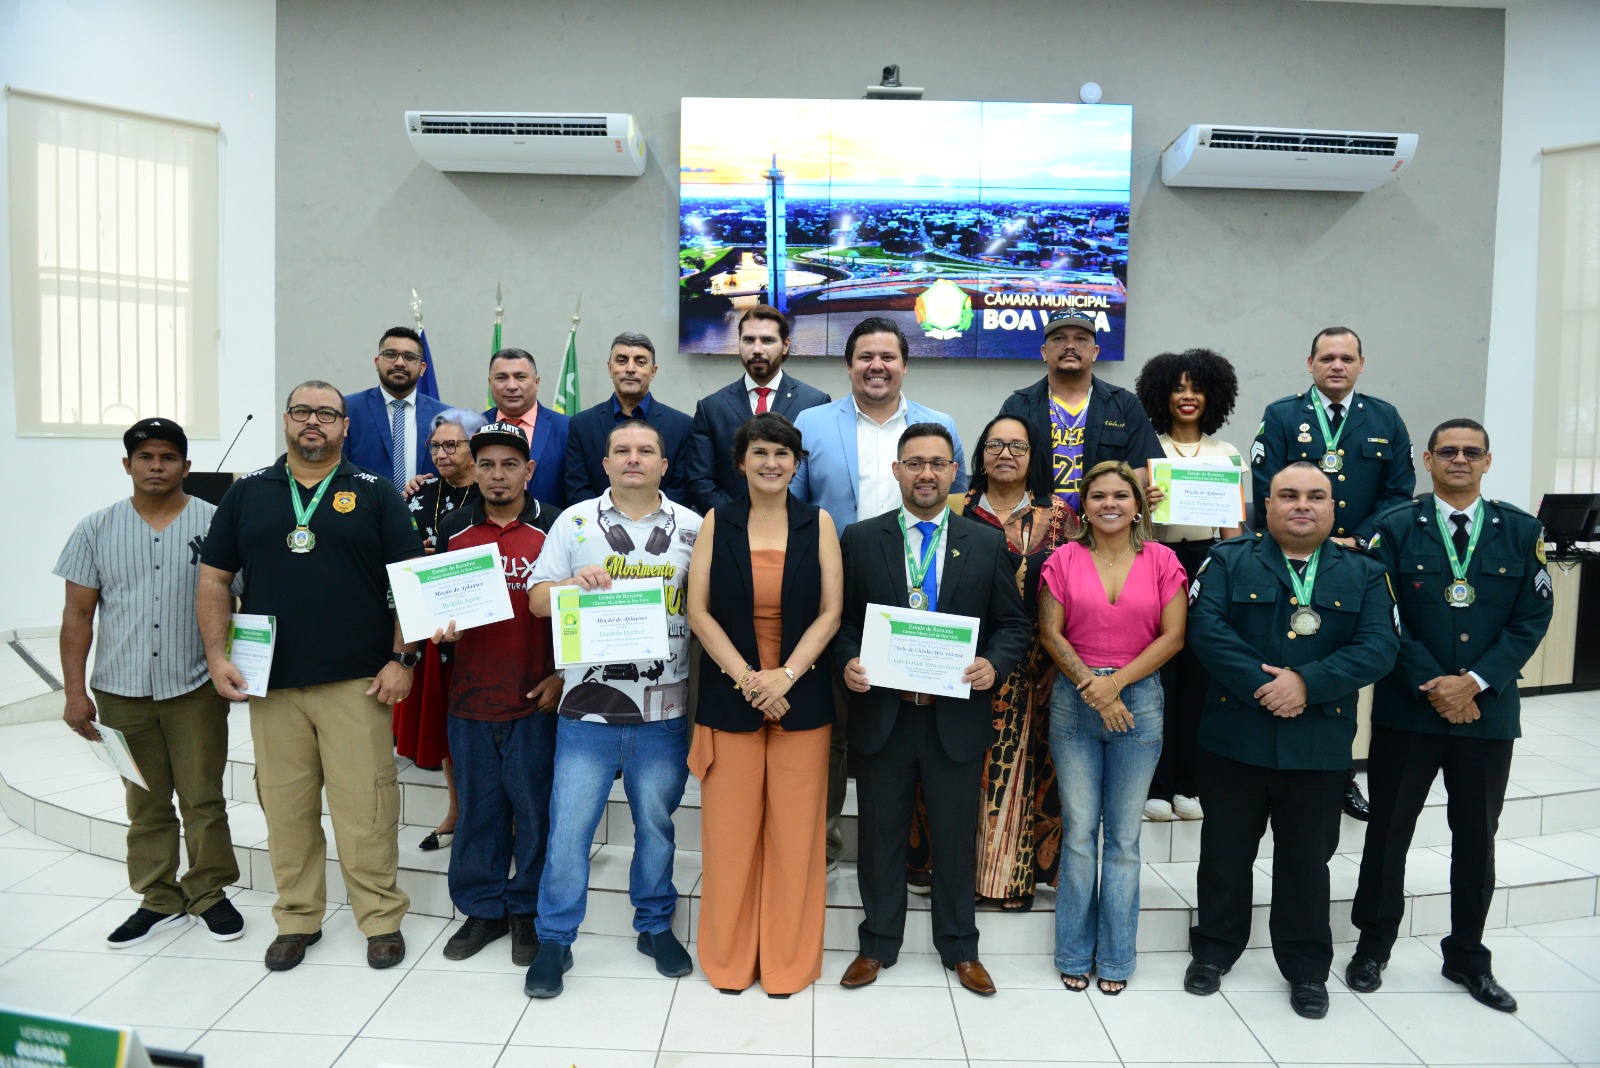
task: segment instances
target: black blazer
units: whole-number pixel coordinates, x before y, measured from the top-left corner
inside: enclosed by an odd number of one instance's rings
[[[598,498],[610,485],[602,464],[606,448],[606,438],[616,424],[613,408],[614,395],[570,418],[565,459],[565,488],[567,505]],[[683,461],[692,423],[688,415],[667,405],[652,395],[646,422],[658,429],[662,436],[668,465],[660,490],[673,502],[687,506],[692,505],[685,493],[684,465]]]
[[[689,504],[704,513],[714,508],[721,508],[732,499],[747,497],[748,487],[745,479],[735,468],[732,455],[736,431],[752,414],[742,378],[697,402],[692,422],[693,427],[684,458]],[[769,409],[793,421],[801,411],[831,402],[829,395],[800,381],[784,370],[779,390],[769,398]]]
[[[1146,469],[1147,460],[1166,456],[1156,433],[1134,392],[1092,377],[1089,404],[1084,430],[1083,463],[1084,475],[1097,463],[1107,460],[1123,460],[1137,472]],[[1013,392],[1002,405],[1000,414],[1025,421],[1038,429],[1047,444],[1051,439],[1052,425],[1049,406],[1049,380],[1047,375],[1033,384]],[[1034,450],[1030,463],[1030,484],[1054,488],[1053,450]]]
[[[939,612],[976,617],[980,622],[978,653],[995,667],[997,684],[1009,675],[1033,638],[1034,626],[1025,612],[1007,552],[1004,532],[980,522],[951,513],[939,582]],[[847,526],[843,539],[844,603],[842,625],[833,647],[838,669],[859,655],[866,604],[875,603],[909,607],[904,548],[897,510]],[[989,748],[995,736],[991,703],[994,691],[974,691],[967,699],[940,698],[934,711],[940,741],[950,759],[959,761],[973,760]],[[900,692],[874,685],[866,694],[849,693],[849,745],[867,754],[877,753],[887,741],[899,710]]]
[[[716,510],[708,585],[710,611],[748,664],[760,667],[753,615],[753,586],[748,528],[749,498],[729,502]],[[789,532],[782,579],[782,620],[781,655],[786,662],[820,611],[819,509],[790,494],[787,505]],[[696,723],[720,730],[749,733],[760,729],[765,719],[735,688],[736,679],[729,676],[702,650]],[[796,680],[786,696],[791,708],[781,722],[786,731],[814,729],[833,723],[834,713],[827,649],[815,665]]]

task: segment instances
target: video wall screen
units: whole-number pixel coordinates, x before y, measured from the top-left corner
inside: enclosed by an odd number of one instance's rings
[[[1126,324],[1132,106],[1047,103],[684,98],[680,150],[680,351],[731,355],[737,351],[737,319],[753,303],[775,304],[792,318],[792,355],[840,354],[852,327],[870,315],[899,321],[916,357],[1038,359],[1045,319],[1056,309],[1076,308],[1095,315],[1101,359],[1122,360]]]

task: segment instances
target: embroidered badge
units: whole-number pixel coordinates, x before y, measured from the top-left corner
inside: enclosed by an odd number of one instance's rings
[[[349,513],[353,511],[356,505],[356,494],[352,491],[338,491],[333,495],[332,506],[338,513]]]
[[[1553,586],[1552,581],[1546,570],[1541,568],[1534,577],[1534,594],[1541,599],[1550,600],[1553,595]]]

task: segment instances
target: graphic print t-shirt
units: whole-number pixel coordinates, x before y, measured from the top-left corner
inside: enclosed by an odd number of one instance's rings
[[[1053,395],[1050,400],[1052,461],[1052,482],[1054,493],[1077,514],[1081,514],[1079,486],[1083,473],[1084,434],[1089,399],[1086,395],[1076,408],[1071,408]]]

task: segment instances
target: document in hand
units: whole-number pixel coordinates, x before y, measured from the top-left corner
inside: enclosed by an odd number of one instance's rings
[[[608,589],[584,590],[576,585],[551,588],[552,620],[556,667],[665,659],[670,655],[663,579],[657,578],[614,580]]]
[[[98,759],[115,769],[123,777],[143,789],[148,790],[148,786],[129,749],[123,733],[102,723],[96,723],[95,727],[100,735],[100,740],[88,742]]]
[[[980,621],[973,617],[869,603],[866,608],[859,659],[871,686],[964,698],[970,696],[971,687],[961,676],[976,658]]]
[[[265,696],[268,688],[275,644],[276,624],[274,615],[232,614],[230,621],[226,653],[227,659],[237,667],[245,680],[244,691],[251,696]]]
[[[396,612],[405,642],[424,641],[453,620],[458,631],[514,617],[500,553],[493,544],[423,556],[387,565]]]
[[[1149,461],[1149,485],[1161,487],[1166,496],[1154,510],[1150,521],[1159,524],[1231,527],[1242,525],[1243,520],[1242,469],[1233,457],[1217,456],[1178,460],[1154,459]]]

